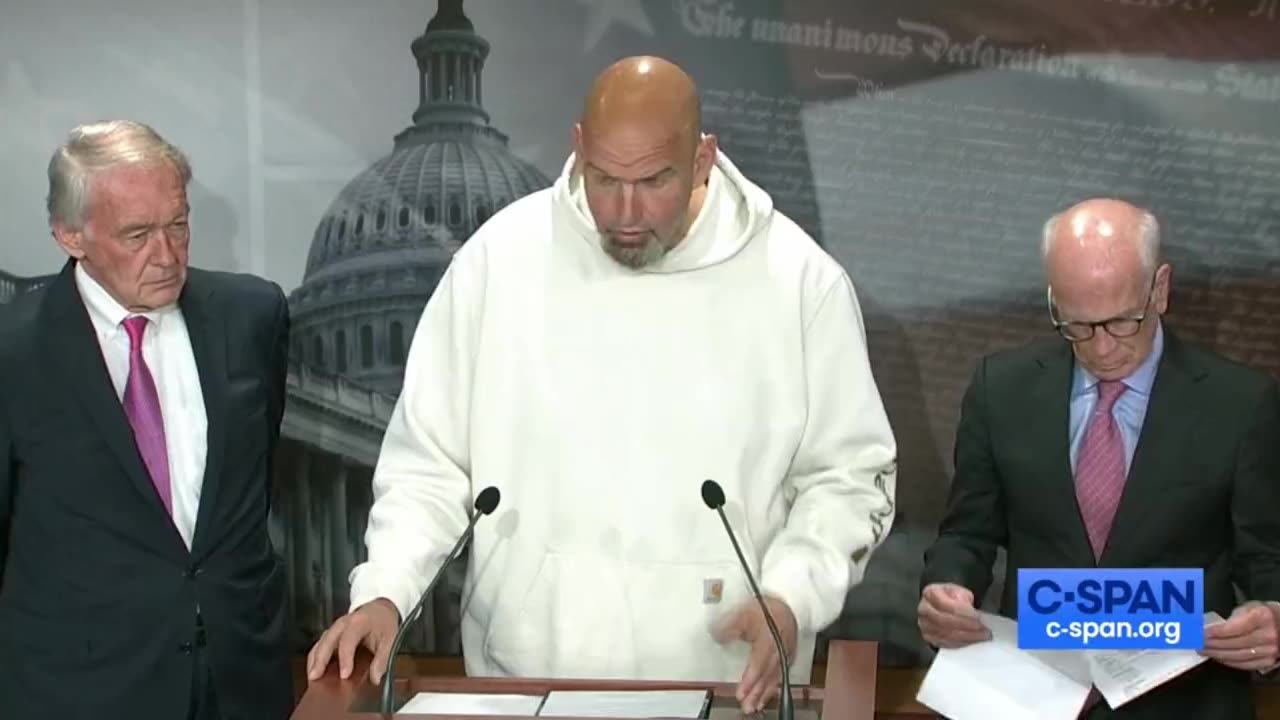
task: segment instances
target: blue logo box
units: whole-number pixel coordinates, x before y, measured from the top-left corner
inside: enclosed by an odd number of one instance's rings
[[[1203,649],[1203,569],[1148,568],[1144,569],[1019,569],[1018,574],[1018,647],[1026,649],[1087,650],[1110,650]]]

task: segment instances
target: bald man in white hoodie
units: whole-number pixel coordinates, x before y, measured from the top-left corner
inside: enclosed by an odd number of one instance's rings
[[[359,644],[374,653],[370,679],[379,682],[399,620],[411,610],[468,522],[474,494],[491,485],[501,490],[501,507],[475,528],[464,593],[462,636],[466,670],[472,676],[569,677],[736,681],[742,709],[755,712],[776,696],[780,676],[775,646],[720,520],[699,497],[703,479],[716,479],[729,497],[725,510],[782,634],[795,683],[809,680],[816,634],[832,622],[895,518],[896,446],[868,361],[862,317],[853,286],[844,270],[718,150],[714,137],[701,132],[696,86],[680,68],[657,57],[635,57],[613,64],[596,80],[574,132],[575,150],[553,187],[527,196],[498,212],[458,251],[416,326],[403,387],[376,466],[366,542],[369,560],[352,571],[351,611],[327,631],[310,652],[309,676],[318,679],[336,651],[342,677],[348,676]]]

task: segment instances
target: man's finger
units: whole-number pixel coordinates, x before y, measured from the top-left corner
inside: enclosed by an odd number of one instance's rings
[[[746,692],[744,697],[740,704],[741,708],[745,713],[752,714],[759,712],[763,706],[761,699],[767,684],[765,679],[762,677],[756,680]]]
[[[348,623],[344,629],[338,642],[337,651],[341,678],[346,679],[350,677],[353,669],[355,651],[360,644],[367,632],[366,626],[362,623]]]
[[[323,676],[325,670],[332,656],[337,635],[340,634],[340,623],[325,631],[309,653],[307,666],[309,679],[316,680]]]
[[[1272,654],[1257,654],[1251,653],[1247,650],[1211,650],[1205,649],[1201,654],[1220,663],[1236,669],[1251,671],[1267,669],[1276,663],[1276,656]]]
[[[1269,648],[1275,645],[1274,637],[1266,628],[1257,628],[1246,634],[1236,636],[1205,638],[1204,645],[1205,649],[1222,650],[1243,650]]]
[[[315,643],[308,652],[306,660],[306,672],[308,679],[316,679],[315,666],[318,659],[318,651],[325,639],[325,633],[322,633]]]
[[[976,615],[975,602],[972,594],[968,589],[957,585],[944,584],[927,586],[922,594],[922,598],[940,609],[960,612],[967,611]]]
[[[990,631],[985,628],[979,630],[944,628],[939,634],[944,636],[955,642],[969,644],[988,641],[992,637]]]
[[[960,618],[940,612],[922,603],[917,618],[917,624],[923,638],[933,646],[941,648],[954,648],[991,639],[990,630],[980,622],[974,623],[965,618]]]
[[[970,643],[982,642],[990,639],[990,631],[982,630],[978,631],[968,630],[959,630],[945,626],[925,623],[921,625],[922,635],[945,639],[951,642]]]
[[[764,690],[758,701],[758,711],[762,710],[770,704],[776,698],[780,696],[780,682],[774,682],[766,685]]]
[[[1275,656],[1267,655],[1262,655],[1244,650],[1227,650],[1223,651],[1204,651],[1204,655],[1213,660],[1236,666],[1245,665],[1257,665],[1261,667],[1267,667],[1275,664]]]
[[[370,679],[375,685],[380,683],[388,665],[392,641],[384,637],[380,637],[370,633],[366,644],[373,653],[374,657],[370,666]]]
[[[919,621],[922,625],[928,624],[947,634],[953,633],[976,636],[980,639],[988,639],[989,631],[982,623],[978,616],[963,616],[939,610],[930,606],[926,605],[921,607],[919,614]]]
[[[922,604],[935,609],[940,612],[965,617],[977,618],[978,614],[970,594],[964,588],[952,589],[931,587],[926,589],[922,594]]]
[[[979,614],[974,608],[968,605],[946,605],[942,606],[930,606],[930,609],[936,611],[938,616],[948,623],[957,627],[980,628],[984,627]]]
[[[756,690],[756,686],[761,680],[765,674],[766,665],[772,648],[758,640],[752,646],[746,667],[740,681],[736,699],[743,703]]]
[[[1258,622],[1250,615],[1237,615],[1225,621],[1206,626],[1204,632],[1206,640],[1211,639],[1226,639],[1246,636],[1256,628]]]
[[[949,634],[922,632],[922,636],[926,642],[935,647],[943,649],[957,649],[988,640],[989,638],[984,636],[973,634]]]
[[[1204,649],[1217,651],[1246,650],[1251,647],[1256,647],[1259,643],[1254,640],[1251,634],[1247,635],[1242,635],[1226,636],[1210,638],[1206,637],[1204,643]]]
[[[919,608],[919,615],[924,619],[940,624],[961,629],[971,629],[980,630],[985,628],[977,614],[965,614],[926,603]]]
[[[770,636],[760,635],[752,645],[750,656],[738,689],[737,698],[744,709],[750,712],[755,712],[762,692],[767,687],[769,679],[776,676],[777,652]]]
[[[751,713],[757,713],[762,711],[777,692],[779,686],[777,682],[772,680],[766,679],[771,676],[767,676],[756,683],[755,687],[742,706],[746,710]]]

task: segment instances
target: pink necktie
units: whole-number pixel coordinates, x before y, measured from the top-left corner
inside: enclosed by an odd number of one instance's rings
[[[131,316],[123,322],[130,339],[130,367],[123,398],[124,409],[134,433],[136,443],[152,481],[167,511],[172,515],[172,496],[163,419],[157,389],[143,355],[143,339],[148,320],[143,316]]]
[[[1120,381],[1102,381],[1097,384],[1098,399],[1079,450],[1076,472],[1076,490],[1077,498],[1095,556],[1100,557],[1106,542],[1122,493],[1126,477],[1126,463],[1124,447],[1118,425],[1112,414],[1114,404],[1127,387]]]

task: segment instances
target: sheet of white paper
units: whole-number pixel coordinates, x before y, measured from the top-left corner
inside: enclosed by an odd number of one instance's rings
[[[1074,651],[1048,650],[1024,650],[1025,653],[1087,688],[1093,684],[1088,662],[1081,653]],[[979,611],[980,618],[984,625],[992,632],[993,640],[1011,649],[1018,649],[1018,637],[1016,621],[997,614]]]
[[[992,632],[992,640],[956,650],[940,650],[925,678],[916,700],[955,720],[1013,717],[1044,718],[1074,718],[1094,685],[1114,709],[1204,662],[1208,659],[1192,650],[1128,651],[1112,650],[1080,651],[1018,650],[1016,621],[981,611],[981,620]],[[1205,626],[1223,621],[1222,616],[1212,612],[1205,614]]]
[[[486,694],[445,693],[423,692],[414,696],[397,713],[409,714],[482,715],[500,715],[535,716],[544,698],[538,695]]]
[[[953,650],[940,649],[922,683],[916,700],[952,720],[1075,720],[1088,696],[1090,684],[1077,682],[1017,647],[1016,622],[1000,616],[982,613],[982,620],[992,632],[992,640]]]
[[[706,690],[663,690],[659,691],[551,691],[538,715],[547,716],[634,718],[699,718],[709,697]]]
[[[1112,708],[1117,708],[1175,677],[1192,669],[1209,659],[1192,650],[1142,650],[1116,651],[1092,651],[1087,654],[1093,678],[1093,682]],[[1215,612],[1205,614],[1205,626],[1223,622],[1223,618]]]

